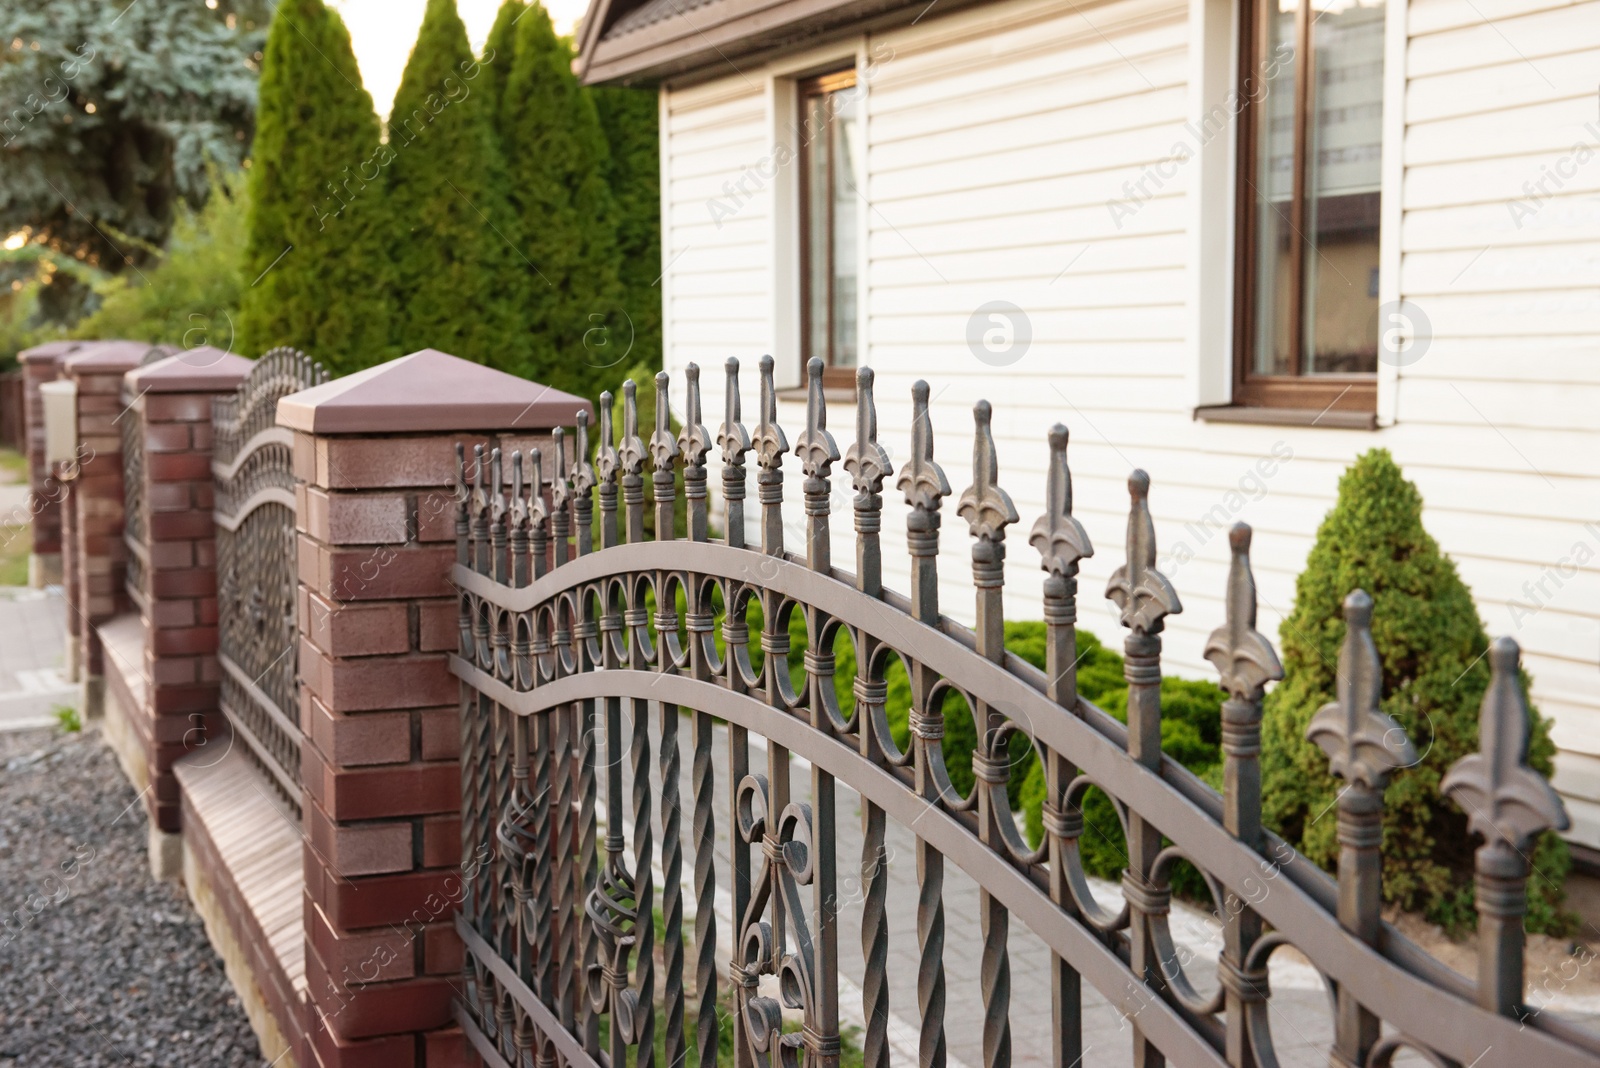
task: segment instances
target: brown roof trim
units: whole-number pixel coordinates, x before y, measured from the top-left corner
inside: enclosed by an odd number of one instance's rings
[[[651,85],[668,80],[705,74],[717,67],[730,67],[740,59],[802,42],[809,44],[866,30],[879,30],[916,21],[932,7],[928,0],[712,0],[693,9],[693,15],[673,14],[627,33],[613,34],[610,30],[649,0],[593,0],[582,30],[581,52],[574,66],[586,84]],[[935,0],[939,15],[976,4],[985,0]]]

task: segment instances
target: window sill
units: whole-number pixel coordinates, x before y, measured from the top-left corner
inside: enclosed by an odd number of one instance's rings
[[[1193,413],[1194,419],[1208,422],[1300,426],[1314,426],[1320,428],[1372,431],[1377,429],[1377,418],[1374,412],[1255,407],[1228,405],[1197,407]]]

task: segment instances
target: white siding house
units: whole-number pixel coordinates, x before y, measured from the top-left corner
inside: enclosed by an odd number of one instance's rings
[[[1574,819],[1573,840],[1600,852],[1600,99],[1600,0],[1390,0],[1382,26],[1382,100],[1364,112],[1382,149],[1380,236],[1371,299],[1407,312],[1370,328],[1413,330],[1404,358],[1378,362],[1370,424],[1197,418],[1234,398],[1238,122],[1226,100],[1238,72],[1239,0],[1004,0],[947,7],[935,0],[896,18],[863,16],[741,51],[714,28],[694,58],[631,68],[660,91],[666,365],[677,383],[691,360],[703,368],[708,425],[721,421],[723,360],[741,358],[747,422],[754,422],[755,357],[772,352],[786,387],[801,378],[800,166],[794,161],[798,78],[847,63],[857,70],[859,118],[843,134],[859,192],[853,257],[859,362],[875,369],[881,434],[898,459],[908,451],[912,381],[929,381],[938,456],[957,492],[969,482],[973,401],[993,402],[1002,480],[1023,520],[1009,532],[1008,616],[1036,614],[1042,573],[1024,535],[1043,507],[1047,427],[1059,421],[1070,427],[1075,509],[1099,550],[1082,570],[1079,622],[1114,647],[1121,629],[1099,595],[1122,556],[1129,470],[1148,470],[1162,563],[1185,605],[1166,625],[1165,669],[1210,678],[1201,647],[1222,616],[1229,524],[1250,522],[1265,633],[1274,635],[1293,602],[1295,582],[1345,466],[1368,448],[1388,448],[1425,497],[1427,526],[1469,582],[1490,632],[1517,638],[1560,749],[1556,782]],[[591,80],[629,80],[628,61],[607,57],[652,26],[647,6],[608,24],[598,4],[581,40]],[[1032,338],[1021,358],[981,360],[968,337],[975,311],[996,300],[1021,308]],[[943,539],[944,612],[971,618],[968,538],[949,501]],[[899,495],[886,493],[885,584],[908,588]],[[847,479],[836,487],[837,545],[850,545]],[[843,444],[852,436],[851,403],[840,396],[829,421]],[[805,420],[801,395],[780,407],[791,437]]]

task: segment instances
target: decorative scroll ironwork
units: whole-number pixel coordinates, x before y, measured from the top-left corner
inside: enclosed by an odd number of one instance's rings
[[[728,361],[720,447],[725,536],[713,541],[705,510],[710,432],[702,425],[698,368],[689,369],[682,433],[669,433],[667,376],[657,378],[656,427],[641,439],[633,382],[624,384],[619,443],[609,394],[602,396],[595,467],[544,498],[537,453],[527,481],[523,456],[476,456],[470,493],[464,456],[458,542],[461,644],[451,666],[463,685],[464,848],[476,857],[459,926],[468,954],[458,1018],[477,1052],[492,1065],[653,1066],[658,1029],[669,1068],[718,1060],[718,1004],[731,1004],[736,1068],[836,1066],[841,1050],[836,785],[860,796],[864,1062],[889,1065],[889,1010],[916,1020],[923,1068],[947,1063],[945,863],[964,869],[981,891],[984,1068],[1011,1063],[1011,1019],[1043,994],[1009,988],[1008,925],[1025,924],[1051,951],[1052,1063],[1065,1068],[1084,1060],[1082,983],[1093,985],[1127,1017],[1136,1063],[1274,1068],[1268,958],[1293,944],[1337,989],[1333,1063],[1381,1068],[1405,1050],[1436,1064],[1468,1064],[1492,1046],[1497,1064],[1592,1065],[1600,1038],[1542,1015],[1520,1019],[1520,902],[1527,873],[1501,861],[1564,816],[1553,792],[1525,766],[1527,711],[1517,687],[1515,646],[1496,644],[1480,755],[1460,763],[1447,784],[1486,841],[1479,853],[1479,909],[1495,936],[1476,984],[1455,975],[1381,921],[1374,828],[1386,780],[1414,758],[1402,731],[1381,713],[1368,597],[1351,594],[1337,700],[1315,719],[1311,733],[1349,784],[1340,802],[1341,881],[1328,877],[1260,826],[1260,700],[1282,669],[1270,642],[1258,632],[1248,527],[1233,530],[1225,618],[1204,647],[1225,688],[1221,795],[1160,753],[1160,638],[1164,617],[1181,610],[1174,585],[1158,571],[1147,474],[1133,473],[1124,560],[1107,589],[1127,628],[1128,725],[1079,698],[1074,671],[1078,567],[1094,550],[1074,511],[1065,426],[1048,432],[1047,509],[1030,530],[1043,567],[1048,670],[1042,674],[1006,655],[1000,621],[1006,531],[1019,517],[1002,487],[988,404],[976,406],[973,483],[958,503],[971,531],[977,626],[969,631],[938,613],[939,511],[951,488],[934,459],[927,385],[913,388],[912,448],[900,474],[912,571],[911,598],[881,588],[882,485],[895,473],[878,437],[872,372],[858,372],[855,435],[842,460],[854,490],[855,575],[832,567],[829,532],[832,469],[841,452],[828,430],[819,366],[810,367],[805,429],[794,439],[805,517],[803,551],[786,549],[782,513],[788,439],[779,425],[770,358],[761,360],[757,428],[742,425],[737,361]],[[1173,869],[1190,862],[1228,914],[1211,995],[1197,992],[1168,928]],[[916,993],[893,994],[887,954],[890,911],[883,835],[891,820],[917,839]],[[1094,899],[1079,853],[1086,789],[1107,792],[1127,826],[1130,856],[1117,912]],[[1031,845],[1006,799],[1009,742],[1022,733],[1045,763],[1044,842]],[[979,726],[970,796],[954,788],[943,750],[945,697],[963,698]],[[570,557],[546,538],[589,509],[591,487],[601,503],[600,549]],[[911,689],[909,746],[897,745],[885,706],[890,664],[903,664]],[[761,545],[744,545],[745,460],[756,452]],[[834,641],[843,635],[855,650],[851,711],[840,708]],[[681,719],[693,730],[689,791],[679,794]],[[791,672],[789,620],[804,619],[803,675]],[[694,934],[685,934],[685,871],[691,850]],[[727,739],[725,775],[712,766],[713,737]],[[647,463],[656,536],[645,539]],[[677,507],[686,508],[688,538],[672,537]]]
[[[219,659],[222,670],[220,706],[249,760],[298,813],[300,803],[296,628],[296,575],[294,482],[291,433],[275,425],[277,400],[328,380],[328,374],[300,351],[279,347],[262,356],[234,395],[213,401],[214,450],[213,461],[219,612]]]

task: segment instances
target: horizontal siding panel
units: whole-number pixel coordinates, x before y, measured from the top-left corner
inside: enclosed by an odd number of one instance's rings
[[[886,199],[873,201],[899,226],[984,219],[1076,207],[1097,207],[1110,217],[1108,202],[1116,200],[1135,205],[1153,195],[1174,195],[1182,190],[1177,173],[1188,166],[1165,162],[1174,159],[1169,153],[1156,160],[1136,160],[1123,167],[1021,181],[997,181],[993,188],[932,194],[918,193],[890,202]],[[1167,178],[1156,172],[1139,187],[1144,168],[1160,161]]]
[[[1183,266],[1186,245],[1184,233],[1176,229],[1152,235],[1128,234],[1087,243],[1083,239],[1041,242],[1029,247],[994,250],[973,250],[958,256],[932,256],[947,283],[1003,281],[1016,278],[1049,279],[1093,272],[1111,272]],[[873,288],[921,284],[930,276],[927,267],[919,262],[873,260],[870,270]]]
[[[1413,379],[1443,378],[1458,382],[1481,381],[1523,381],[1535,376],[1540,382],[1600,385],[1600,335],[1580,335],[1564,337],[1543,338],[1529,345],[1512,345],[1498,339],[1474,338],[1436,339],[1423,359],[1405,367],[1400,386],[1403,395]]]
[[[1509,433],[1513,430],[1529,431],[1536,434],[1551,430],[1594,432],[1600,422],[1600,386],[1578,386],[1537,381],[1511,381],[1492,383],[1463,383],[1434,379],[1418,379],[1407,382],[1404,398],[1408,422],[1424,425],[1435,423],[1463,425],[1486,421],[1507,434],[1513,444],[1520,444],[1526,435]]]
[[[1412,77],[1407,86],[1406,115],[1408,122],[1420,122],[1481,113],[1576,97],[1594,91],[1598,51],[1590,50],[1540,58],[1535,66],[1506,51],[1495,54],[1495,60],[1480,56],[1474,68],[1427,77]]]
[[[1583,8],[1591,0],[1412,0],[1407,7],[1408,34],[1415,37],[1481,24],[1485,20],[1495,21],[1513,18],[1551,9]]]
[[[1061,249],[1102,237],[1114,237],[1119,233],[1138,234],[1183,233],[1187,217],[1185,200],[1176,196],[1164,196],[1141,205],[1133,215],[1117,217],[1104,205],[1044,212],[1031,218],[1007,216],[940,226],[901,226],[892,207],[875,212],[868,250],[872,260],[889,256],[932,257],[944,253],[1042,246]]]
[[[1053,283],[1028,287],[1026,302],[1016,301],[1030,314],[1049,309],[1138,307],[1169,300],[1182,292],[1183,273],[1175,269],[1164,270],[1065,275]],[[996,297],[996,286],[979,282],[943,285],[937,291],[927,288],[890,289],[873,293],[874,316],[934,315],[947,314],[952,307],[976,307]]]
[[[1591,196],[1563,196],[1557,195],[1537,203],[1531,215],[1513,214],[1511,201],[1462,207],[1407,211],[1402,226],[1402,243],[1406,252],[1464,248],[1476,252],[1484,249],[1600,241],[1600,201]]]
[[[1600,4],[1592,2],[1529,12],[1512,10],[1496,18],[1482,17],[1454,29],[1412,39],[1408,52],[1407,74],[1414,79],[1440,73],[1479,69],[1491,64],[1513,62],[1525,63],[1538,70],[1542,59],[1600,46]]]
[[[1403,202],[1406,208],[1427,208],[1487,202],[1500,203],[1523,201],[1530,212],[1536,208],[1536,200],[1555,192],[1565,196],[1595,193],[1600,187],[1600,144],[1590,147],[1587,165],[1580,163],[1578,157],[1564,152],[1556,155],[1545,153],[1520,157],[1488,159],[1408,168]],[[1517,220],[1507,207],[1507,218]]]
[[[1563,289],[1600,285],[1600,242],[1541,246],[1529,246],[1441,252],[1415,252],[1404,256],[1403,285],[1407,298],[1421,303],[1425,295]]]
[[[1578,144],[1594,144],[1600,131],[1593,92],[1583,95],[1491,112],[1411,124],[1406,131],[1403,154],[1408,167],[1466,160],[1541,155],[1548,161],[1566,153]]]

